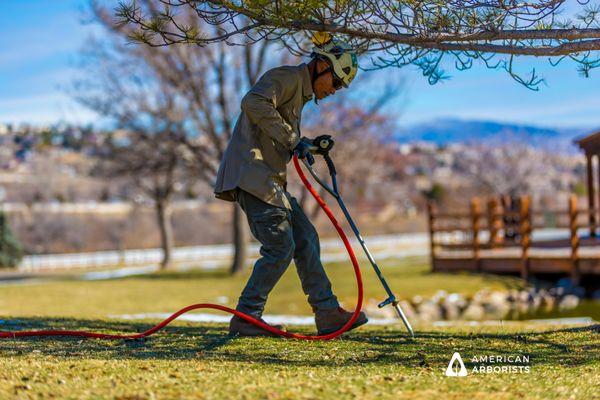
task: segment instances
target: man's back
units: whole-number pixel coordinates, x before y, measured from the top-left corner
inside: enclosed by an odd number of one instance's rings
[[[300,124],[302,108],[306,102],[312,98],[312,88],[309,73],[306,64],[295,66],[284,66],[268,70],[242,99],[241,106],[242,111],[236,123],[232,137],[229,142],[220,166],[214,191],[216,196],[224,200],[235,201],[235,189],[239,187],[269,204],[290,209],[289,201],[285,195],[286,175],[286,165],[290,160],[292,151],[300,140]]]

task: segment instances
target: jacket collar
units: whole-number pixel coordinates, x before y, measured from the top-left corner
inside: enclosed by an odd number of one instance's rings
[[[307,63],[303,63],[298,66],[301,72],[303,89],[303,98],[305,102],[310,101],[313,97],[313,93],[312,84],[308,67]]]

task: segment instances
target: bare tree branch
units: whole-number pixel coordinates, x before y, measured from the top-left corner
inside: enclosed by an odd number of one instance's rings
[[[116,12],[118,23],[132,27],[131,39],[158,47],[184,43],[205,46],[219,42],[236,45],[266,41],[276,41],[282,44],[294,55],[307,54],[311,47],[307,39],[311,32],[328,32],[345,38],[364,56],[370,57],[371,65],[362,67],[368,69],[417,65],[432,84],[445,78],[440,61],[445,53],[454,58],[461,69],[469,69],[472,64],[469,60],[486,59],[486,66],[504,69],[519,82],[534,90],[542,79],[524,79],[507,66],[515,55],[558,58],[565,57],[576,63],[584,76],[588,76],[591,69],[600,66],[598,55],[600,48],[600,6],[583,1],[579,2],[579,14],[561,20],[566,0],[532,0],[519,2],[503,0],[422,0],[416,1],[362,0],[350,2],[339,0],[303,0],[288,2],[249,0],[222,1],[218,0],[159,0],[164,9],[158,11],[132,1],[121,3]],[[176,10],[192,10],[198,21],[220,28],[214,32],[202,31],[195,25],[182,24]],[[493,63],[488,55],[500,57]]]

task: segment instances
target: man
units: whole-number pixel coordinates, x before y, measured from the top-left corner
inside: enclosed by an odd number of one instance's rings
[[[357,57],[346,44],[330,40],[326,43],[316,47],[308,64],[278,67],[267,71],[242,99],[240,116],[237,121],[220,166],[215,187],[215,197],[230,201],[237,201],[245,213],[253,236],[261,243],[260,258],[254,266],[253,271],[241,295],[236,309],[261,320],[267,297],[293,259],[305,293],[314,312],[318,334],[326,334],[336,331],[350,319],[353,314],[340,307],[321,262],[318,234],[294,198],[286,190],[286,166],[296,150],[301,158],[310,157],[311,141],[300,136],[301,108],[314,96],[316,102],[349,85],[357,71]],[[272,334],[235,316],[230,321],[230,334],[248,336],[272,335]],[[362,312],[352,328],[358,327],[368,321]]]

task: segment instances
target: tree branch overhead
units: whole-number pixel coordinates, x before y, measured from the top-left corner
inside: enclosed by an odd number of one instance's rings
[[[153,46],[165,46],[179,44],[193,44],[204,46],[219,42],[236,45],[265,41],[278,41],[295,55],[310,53],[310,37],[313,32],[329,32],[350,42],[362,56],[363,69],[417,65],[432,84],[447,77],[442,69],[453,58],[461,67],[471,66],[464,59],[489,61],[493,57],[497,57],[496,62],[486,62],[486,65],[507,70],[512,56],[550,57],[558,62],[568,58],[575,63],[583,75],[588,76],[591,69],[599,67],[600,33],[600,6],[581,1],[577,15],[563,18],[566,0],[543,0],[518,2],[510,0],[483,0],[449,1],[435,0],[381,1],[369,0],[347,1],[306,0],[290,1],[240,0],[235,1],[161,0],[155,2],[163,7],[151,9],[132,0],[120,4],[116,12],[118,23],[133,26],[132,39]],[[198,21],[180,22],[179,12],[192,10]],[[218,26],[217,33],[210,35],[198,28],[203,24]],[[510,75],[517,76],[511,68]]]

